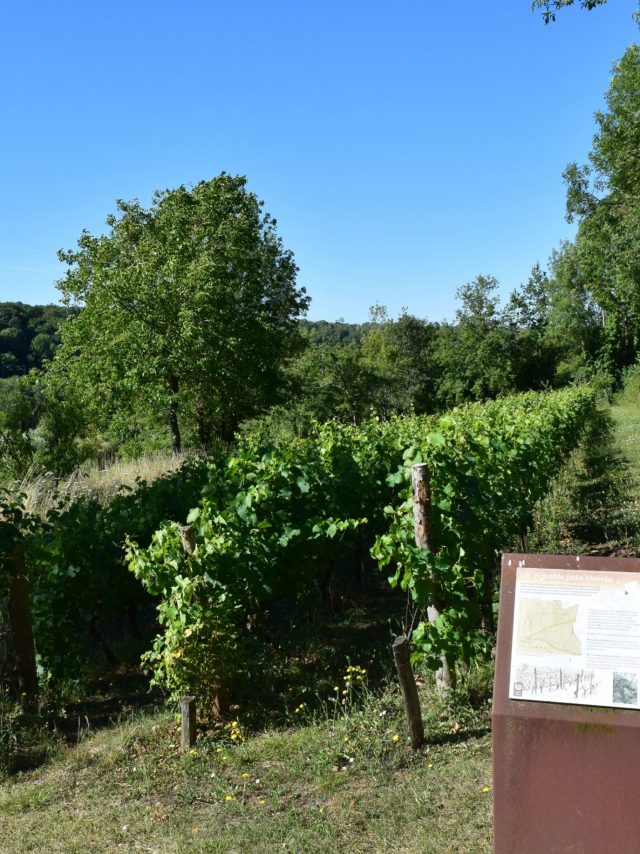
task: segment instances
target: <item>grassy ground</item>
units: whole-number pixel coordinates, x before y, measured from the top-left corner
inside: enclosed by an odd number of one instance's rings
[[[611,411],[616,425],[616,436],[622,452],[628,464],[629,473],[636,481],[640,483],[640,444],[638,431],[640,424],[640,393],[629,391],[618,398]]]
[[[305,708],[297,712],[298,721],[283,730],[246,734],[231,722],[219,731],[201,734],[191,754],[181,756],[175,716],[165,713],[133,720],[84,738],[79,746],[62,750],[58,757],[40,770],[15,777],[0,789],[0,850],[4,852],[102,852],[106,851],[199,852],[289,851],[294,852],[490,852],[491,784],[489,718],[485,681],[474,690],[453,696],[446,704],[426,692],[427,746],[416,753],[408,746],[402,709],[395,689],[378,696],[361,688],[358,696],[337,705],[328,701],[325,715],[305,720]]]
[[[620,396],[612,406],[600,410],[580,450],[575,453],[536,512],[536,523],[530,537],[531,552],[576,553],[627,556],[640,556],[640,408],[640,395],[629,393]]]

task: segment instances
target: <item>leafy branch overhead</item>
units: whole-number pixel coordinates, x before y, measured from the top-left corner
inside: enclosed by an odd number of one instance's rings
[[[574,4],[574,0],[535,0],[532,4],[532,10],[541,9],[545,25],[556,20],[556,13],[561,9],[570,6]],[[580,0],[580,7],[584,9],[591,10],[598,6],[606,4],[607,0]]]

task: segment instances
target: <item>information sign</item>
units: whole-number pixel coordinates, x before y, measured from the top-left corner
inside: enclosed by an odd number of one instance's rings
[[[502,561],[501,586],[492,717],[493,762],[494,854],[603,854],[635,854],[640,851],[640,810],[638,806],[637,779],[640,766],[640,559],[590,556],[505,554]]]
[[[588,571],[517,566],[509,691],[510,699],[640,709],[638,686],[640,674],[640,573],[608,571]]]

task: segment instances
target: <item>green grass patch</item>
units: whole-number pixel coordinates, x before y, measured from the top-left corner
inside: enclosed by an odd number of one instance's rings
[[[409,745],[405,720],[397,689],[393,684],[383,692],[369,692],[365,679],[343,696],[345,680],[338,684],[337,699],[325,697],[325,713],[299,708],[289,728],[251,733],[243,728],[243,721],[201,733],[191,754],[180,755],[178,723],[173,713],[145,717],[93,734],[40,769],[16,776],[0,788],[0,825],[2,850],[28,852],[146,851],[151,852],[332,851],[487,852],[491,850],[491,766],[489,726],[491,673],[475,670],[465,686],[443,701],[432,688],[430,675],[419,679],[428,743],[415,753]]]
[[[637,439],[640,434],[640,407],[636,399],[627,399],[598,411],[580,448],[575,451],[545,497],[536,508],[534,528],[530,536],[530,549],[534,552],[634,556],[640,553],[640,450]]]

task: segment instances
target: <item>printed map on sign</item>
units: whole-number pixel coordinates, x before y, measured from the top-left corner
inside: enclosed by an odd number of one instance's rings
[[[534,701],[609,706],[640,709],[638,686],[640,679],[640,573],[547,569],[521,566],[517,567],[509,698]]]
[[[564,608],[560,600],[544,601],[537,599],[523,599],[520,606],[518,629],[518,654],[537,653],[576,655],[582,655],[581,643],[574,631],[574,625],[577,619],[578,605]]]

